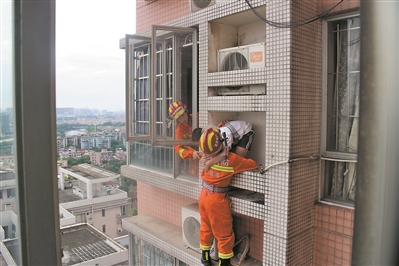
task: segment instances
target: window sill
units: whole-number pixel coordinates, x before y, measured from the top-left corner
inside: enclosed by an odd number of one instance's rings
[[[320,200],[319,203],[332,206],[348,209],[352,210],[356,210],[355,209],[354,203],[346,203],[338,201],[332,201]]]
[[[140,182],[163,189],[181,195],[194,199],[198,199],[201,190],[198,179],[196,181],[182,177],[184,178],[174,178],[168,174],[157,172],[142,168],[131,165],[125,165],[121,167],[121,175]]]

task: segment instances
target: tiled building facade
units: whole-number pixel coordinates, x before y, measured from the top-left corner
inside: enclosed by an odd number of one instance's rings
[[[354,214],[353,204],[348,204],[344,201],[329,201],[324,188],[324,160],[320,160],[323,154],[323,98],[324,90],[323,71],[325,56],[323,49],[325,25],[330,18],[352,16],[358,16],[359,1],[346,0],[342,1],[259,1],[247,1],[270,22],[303,22],[315,17],[338,4],[327,16],[300,26],[285,23],[272,25],[257,19],[246,1],[215,1],[209,7],[193,12],[189,1],[136,1],[136,35],[151,39],[151,25],[196,28],[198,31],[198,99],[199,125],[203,127],[226,119],[249,120],[256,130],[255,148],[249,155],[264,167],[272,166],[265,172],[246,172],[237,176],[231,185],[239,190],[232,195],[232,207],[236,239],[248,234],[250,249],[246,256],[263,265],[350,265]],[[144,223],[152,220],[156,224],[170,224],[170,230],[181,231],[182,223],[181,207],[196,203],[201,190],[199,177],[185,178],[173,171],[169,172],[139,162],[137,142],[131,137],[129,144],[130,151],[129,165],[122,167],[122,175],[137,180],[138,194],[138,216],[123,220],[123,227],[131,233],[131,244],[139,239],[161,250],[182,263],[198,266],[200,254],[183,249],[176,241],[163,240],[162,233],[146,231]],[[242,70],[218,71],[217,50],[222,49],[264,43],[264,66]],[[238,87],[244,84],[249,86],[265,84],[266,94],[219,95],[216,89],[220,87]],[[127,122],[134,125],[136,109],[128,107]],[[134,96],[128,92],[127,106],[133,106]],[[252,201],[249,195],[262,196],[262,201]],[[132,251],[130,259],[143,262]],[[147,250],[133,245],[138,254]],[[176,95],[171,95],[172,101],[185,99]],[[146,42],[137,37],[136,47]],[[242,253],[242,246],[237,246],[236,254]],[[121,47],[126,49],[128,43],[121,41]]]

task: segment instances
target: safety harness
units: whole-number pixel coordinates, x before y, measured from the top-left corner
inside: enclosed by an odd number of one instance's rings
[[[202,181],[202,186],[210,192],[213,193],[224,193],[228,192],[229,188],[230,187],[219,187],[212,185],[209,184],[204,181]]]

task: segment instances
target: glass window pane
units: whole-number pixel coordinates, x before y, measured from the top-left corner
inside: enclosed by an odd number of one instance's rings
[[[357,150],[358,119],[359,93],[359,76],[360,46],[358,42],[360,30],[359,27],[355,28],[351,26],[355,20],[351,19],[344,19],[329,23],[328,52],[327,99],[327,150],[348,153],[355,153]]]
[[[360,28],[352,30],[347,34],[349,34],[348,38],[349,42],[348,46],[349,46],[348,54],[349,58],[349,71],[360,71]]]
[[[359,116],[358,111],[359,113],[359,94],[360,76],[360,72],[356,72],[358,73],[351,73],[349,76],[349,82],[348,87],[349,85],[348,100],[348,115],[350,116],[354,116],[358,117]]]
[[[15,159],[14,149],[15,145],[14,134],[14,104],[13,100],[14,86],[14,68],[13,57],[14,53],[13,49],[14,45],[13,32],[13,9],[14,1],[1,1],[0,23],[1,29],[1,50],[0,85],[1,91],[0,104],[1,108],[0,113],[0,135],[1,139],[0,146],[0,154],[2,157],[0,164],[0,224],[3,229],[0,240],[2,241],[8,252],[1,252],[7,261],[14,260],[17,266],[21,264],[20,256],[19,227],[17,223],[19,211],[17,197],[17,176],[14,168],[15,164]]]
[[[333,161],[324,161],[324,166],[325,188],[324,194],[327,199],[337,200],[344,202],[353,202],[355,198],[356,174],[356,168],[357,164],[354,162],[345,162],[348,153],[356,154],[358,150],[359,99],[360,87],[360,21],[359,17],[352,17],[328,22],[327,49],[327,83],[326,94],[327,98],[326,135],[326,151],[331,152],[335,152]]]
[[[357,163],[341,162],[337,162],[327,161],[325,169],[326,183],[326,192],[327,196],[333,199],[349,201],[355,201],[356,172]]]
[[[160,171],[164,173],[173,174],[173,146],[152,146],[150,141],[141,141],[137,142],[130,143],[130,164],[155,170]]]
[[[150,111],[149,107],[150,87],[150,79],[149,75],[150,71],[150,58],[148,53],[150,45],[148,44],[136,47],[135,47],[133,43],[129,45],[130,68],[129,69],[130,72],[129,77],[130,81],[129,86],[129,117],[130,119],[128,123],[128,138],[141,137],[149,136],[149,125]]]

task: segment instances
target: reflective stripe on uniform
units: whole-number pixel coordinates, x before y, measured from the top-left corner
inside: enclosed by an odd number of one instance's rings
[[[203,250],[210,250],[212,246],[208,246],[200,244],[200,249]]]
[[[223,166],[217,165],[215,164],[210,167],[211,169],[223,172],[229,172],[233,173],[234,172],[234,168],[233,167]]]
[[[234,255],[234,253],[226,254],[218,253],[219,258],[222,259],[228,259],[233,257]]]
[[[179,156],[184,159],[183,156],[183,151],[184,153],[185,149],[180,149],[179,152]]]

